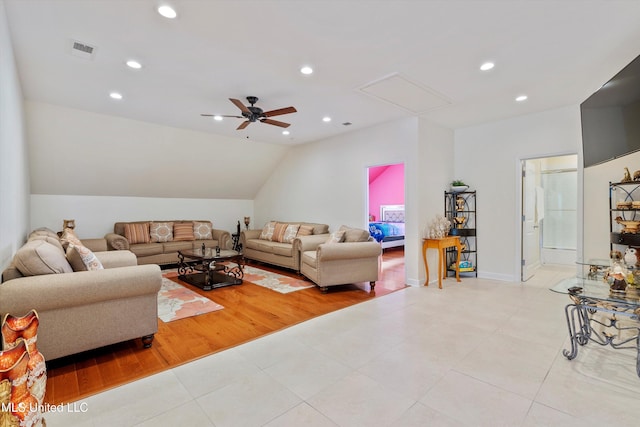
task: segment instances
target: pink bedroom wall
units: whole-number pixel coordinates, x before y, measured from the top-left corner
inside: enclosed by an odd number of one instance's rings
[[[369,168],[369,212],[370,218],[375,217],[376,222],[380,220],[380,205],[404,205],[404,164],[394,164]]]

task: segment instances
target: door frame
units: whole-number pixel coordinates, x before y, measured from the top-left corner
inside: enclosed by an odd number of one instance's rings
[[[578,171],[577,182],[578,199],[577,203],[578,215],[578,229],[576,247],[577,245],[577,259],[581,261],[583,250],[582,246],[583,242],[583,238],[582,234],[583,230],[583,178],[582,155],[573,151],[563,151],[561,152],[549,153],[531,156],[524,156],[516,159],[514,167],[515,169],[515,180],[518,184],[516,187],[516,205],[515,228],[517,230],[514,250],[517,255],[514,261],[514,272],[517,272],[516,278],[518,282],[523,283],[521,280],[522,276],[522,261],[523,257],[522,244],[523,240],[521,223],[523,214],[522,209],[523,204],[522,183],[522,165],[524,161],[538,159],[567,156],[570,155],[577,155],[577,167]]]

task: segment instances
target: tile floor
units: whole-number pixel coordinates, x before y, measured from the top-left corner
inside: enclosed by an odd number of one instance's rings
[[[592,344],[581,349],[576,360],[569,361],[561,355],[568,342],[563,308],[569,297],[549,291],[547,287],[576,270],[560,267],[547,267],[525,284],[466,278],[459,284],[447,279],[441,291],[436,286],[409,288],[310,321],[223,352],[86,399],[45,416],[48,427],[73,426],[387,426],[637,426],[640,415],[640,381],[635,372],[634,350],[614,350]]]

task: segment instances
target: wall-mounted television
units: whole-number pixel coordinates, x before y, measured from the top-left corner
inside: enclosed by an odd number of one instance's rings
[[[583,162],[585,168],[640,150],[640,56],[638,56],[603,86],[580,105],[582,129],[583,155]]]

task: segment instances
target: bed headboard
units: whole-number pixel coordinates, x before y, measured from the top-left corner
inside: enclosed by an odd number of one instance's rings
[[[396,222],[405,223],[405,216],[404,205],[380,205],[380,211],[381,215],[380,216],[381,221],[386,222]]]

